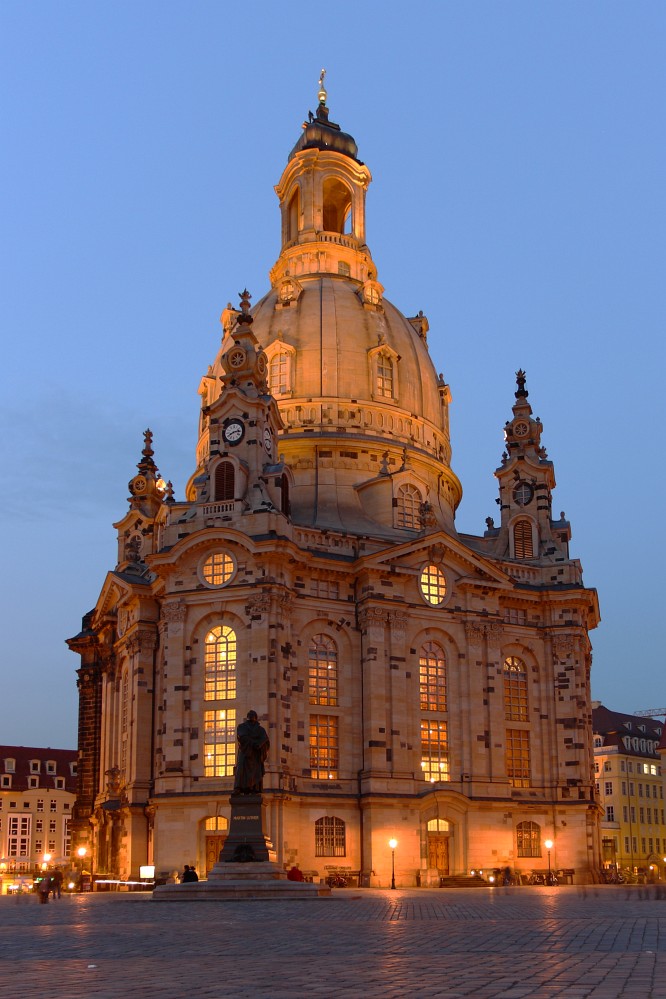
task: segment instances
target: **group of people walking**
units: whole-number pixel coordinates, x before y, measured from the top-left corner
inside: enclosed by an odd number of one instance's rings
[[[62,871],[58,866],[52,871],[44,871],[36,887],[40,903],[44,904],[48,903],[50,893],[55,898],[61,898],[61,893],[64,876]]]

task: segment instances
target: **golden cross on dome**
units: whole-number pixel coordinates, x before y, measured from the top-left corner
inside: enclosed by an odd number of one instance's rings
[[[327,92],[324,86],[324,81],[326,73],[326,70],[322,68],[319,80],[319,84],[318,99],[320,104],[326,104],[327,96]]]

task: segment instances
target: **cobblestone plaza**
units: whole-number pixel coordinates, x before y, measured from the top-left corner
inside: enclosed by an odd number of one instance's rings
[[[422,997],[565,997],[569,999],[666,998],[666,902],[653,887],[579,887],[445,890],[337,890],[331,898],[300,902],[219,901],[156,906],[148,894],[102,894],[64,897],[41,907],[34,896],[0,897],[0,997],[123,997],[135,993],[144,997],[277,997],[305,996]]]

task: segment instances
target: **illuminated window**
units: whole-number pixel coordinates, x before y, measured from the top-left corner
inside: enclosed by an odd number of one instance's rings
[[[332,816],[325,816],[315,821],[315,856],[326,857],[346,857],[346,825],[342,819]]]
[[[226,626],[218,626],[209,631],[205,639],[204,663],[205,671],[205,700],[221,700],[234,699],[236,695],[236,653],[237,647],[235,631]]]
[[[21,858],[28,857],[30,853],[31,825],[31,815],[14,815],[9,817],[8,829],[7,852],[8,857],[13,858]]]
[[[236,709],[221,709],[204,712],[204,773],[206,777],[225,777],[233,775],[236,753]]]
[[[393,361],[387,354],[379,354],[376,361],[377,379],[377,395],[381,398],[393,398]]]
[[[233,463],[228,461],[223,461],[215,468],[215,499],[219,501],[235,499],[235,472]]]
[[[70,818],[65,818],[63,824],[63,845],[62,852],[63,856],[69,856],[71,848]]]
[[[290,356],[285,352],[279,352],[272,357],[269,364],[269,390],[272,395],[284,394],[290,389],[289,380]]]
[[[525,663],[517,656],[508,656],[504,662],[504,696],[505,716],[506,720],[521,721],[528,721],[527,675]]]
[[[225,552],[216,552],[208,557],[205,561],[202,567],[202,574],[205,581],[212,586],[221,586],[227,583],[234,573],[235,565],[233,557],[229,554]]]
[[[435,833],[442,833],[450,831],[450,823],[446,820],[436,818],[428,821],[427,826],[428,832]]]
[[[422,710],[431,711],[447,711],[446,664],[443,650],[437,643],[429,642],[422,646],[419,659],[420,677],[420,704]]]
[[[447,731],[447,721],[427,719],[421,721],[421,768],[425,779],[430,782],[449,781],[449,765]]]
[[[421,592],[426,602],[434,606],[440,605],[443,601],[446,594],[446,580],[444,574],[439,567],[433,564],[430,564],[424,567],[420,575],[420,584]]]
[[[338,718],[334,716],[322,715],[312,715],[310,719],[310,768],[312,777],[320,779],[337,779],[339,763],[339,749]]]
[[[517,853],[518,857],[541,857],[541,830],[539,824],[531,822],[520,822],[516,827],[517,847]]]
[[[534,556],[532,526],[530,520],[522,519],[516,522],[513,529],[514,545],[514,557],[517,559],[532,559]]]
[[[396,500],[396,526],[411,529],[418,529],[420,526],[420,511],[422,500],[421,494],[417,488],[410,484],[406,484],[399,487]]]
[[[513,787],[529,787],[531,783],[530,754],[529,732],[521,730],[506,730],[506,762],[507,776]]]
[[[337,649],[334,642],[324,634],[318,634],[311,639],[309,650],[309,703],[327,706],[336,706],[338,702],[338,672]]]
[[[226,832],[228,829],[228,821],[226,817],[222,816],[217,816],[213,817],[210,817],[205,820],[205,829],[209,832]]]

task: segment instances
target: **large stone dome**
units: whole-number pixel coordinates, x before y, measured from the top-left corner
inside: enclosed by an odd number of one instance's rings
[[[252,331],[266,355],[268,389],[277,401],[284,428],[279,439],[279,453],[294,475],[292,511],[294,521],[361,533],[388,533],[404,537],[437,524],[454,532],[454,511],[461,498],[461,485],[451,470],[448,417],[449,389],[434,367],[427,348],[428,321],[422,313],[408,319],[385,298],[365,236],[365,197],[371,178],[368,168],[356,158],[353,137],[345,135],[343,149],[320,139],[296,143],[276,190],[282,215],[282,250],[270,273],[271,289],[252,309]],[[222,347],[206,381],[206,405],[213,403],[221,388],[222,357],[233,343],[237,314],[229,305],[221,317],[225,332]],[[329,135],[328,109],[322,103],[303,132]]]

